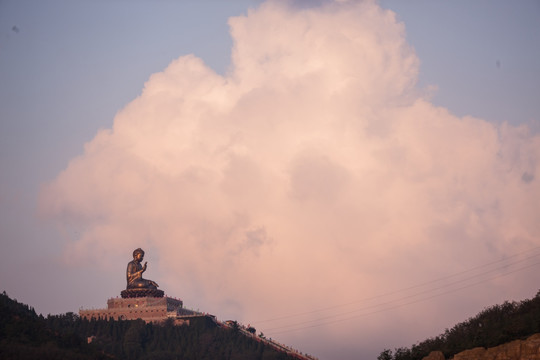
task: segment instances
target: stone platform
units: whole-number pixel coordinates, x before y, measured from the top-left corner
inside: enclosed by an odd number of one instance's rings
[[[123,298],[112,298],[107,301],[107,309],[80,310],[79,315],[83,318],[90,320],[96,319],[132,320],[141,319],[147,322],[159,323],[171,318],[175,320],[175,323],[184,323],[183,317],[196,316],[201,314],[190,310],[184,309],[182,300],[174,298],[161,296],[163,297],[145,297]]]

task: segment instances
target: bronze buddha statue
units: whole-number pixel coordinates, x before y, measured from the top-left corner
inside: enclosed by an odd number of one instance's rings
[[[126,275],[127,284],[126,289],[121,291],[122,298],[130,298],[151,297],[160,298],[164,296],[164,292],[158,289],[158,284],[151,280],[145,279],[141,276],[147,270],[147,263],[141,264],[144,257],[144,251],[140,248],[138,248],[133,251],[133,260],[127,264]]]
[[[133,260],[128,263],[126,273],[127,285],[126,289],[148,289],[155,290],[158,288],[158,284],[152,280],[142,279],[142,273],[146,271],[147,267],[147,263],[146,261],[142,267],[141,263],[144,257],[144,251],[140,248],[138,248],[133,251]]]

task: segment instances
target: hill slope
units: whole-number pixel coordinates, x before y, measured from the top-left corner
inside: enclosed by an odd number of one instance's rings
[[[378,360],[421,360],[433,351],[441,351],[447,359],[463,351],[479,347],[490,348],[515,340],[521,340],[540,332],[540,290],[534,298],[516,302],[506,302],[500,305],[496,305],[485,309],[475,316],[446,330],[444,333],[413,345],[409,348],[397,348],[394,353],[390,350],[386,349],[379,355]]]

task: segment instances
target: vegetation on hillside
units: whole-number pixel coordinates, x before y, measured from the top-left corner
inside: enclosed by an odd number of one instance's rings
[[[409,348],[399,348],[393,351],[386,349],[378,355],[378,360],[420,360],[433,351],[442,351],[445,357],[448,358],[462,351],[476,347],[493,347],[511,341],[525,338],[536,333],[540,333],[540,290],[534,298],[518,302],[506,302],[500,305],[496,305],[485,309],[475,316],[446,330],[444,333],[413,345]]]
[[[291,359],[285,353],[279,352],[236,331],[217,327],[211,322],[200,321],[189,326],[175,326],[172,320],[160,325],[147,324],[141,320],[132,321],[96,320],[86,320],[73,313],[44,317],[35,313],[34,309],[9,298],[5,292],[0,297],[0,359],[108,359],[172,360],[176,359],[189,360],[249,360],[253,359],[266,360],[280,360]]]

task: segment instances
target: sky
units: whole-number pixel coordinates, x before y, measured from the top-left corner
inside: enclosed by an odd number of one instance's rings
[[[51,1],[0,0],[0,233],[1,247],[0,290],[46,315],[102,307],[125,287],[125,269],[134,248],[143,247],[149,267],[144,277],[157,281],[167,295],[182,298],[186,307],[249,324],[267,336],[322,359],[375,359],[382,350],[412,345],[505,300],[524,300],[537,294],[540,253],[540,55],[540,3],[533,1],[321,1]]]

